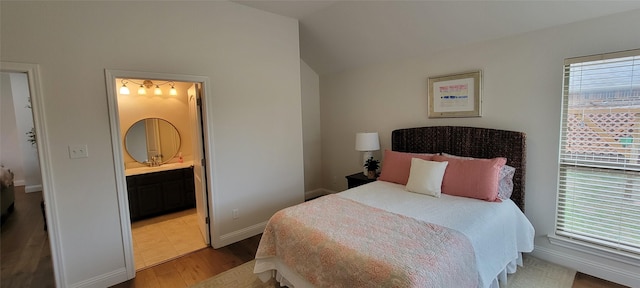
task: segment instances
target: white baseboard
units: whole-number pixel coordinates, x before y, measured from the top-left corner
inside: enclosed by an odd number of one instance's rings
[[[212,247],[217,249],[234,243],[262,233],[264,230],[268,221],[260,223],[238,230],[222,235],[218,239],[214,238],[212,242]]]
[[[17,179],[19,180],[14,180],[14,186],[25,186],[25,193],[28,193],[42,191],[42,184],[34,185],[26,185],[26,181],[22,179]]]
[[[111,272],[107,273],[88,279],[69,285],[69,287],[80,288],[91,288],[95,287],[97,288],[108,287],[124,282],[128,280],[126,269],[124,267],[119,269],[118,269]]]
[[[576,255],[550,249],[536,245],[532,253],[531,254],[536,257],[559,265],[571,268],[586,274],[590,275],[613,282],[632,287],[640,287],[640,274],[635,271],[628,271],[619,267],[608,265],[588,259]]]
[[[42,191],[42,185],[40,184],[38,185],[33,185],[25,186],[25,192],[28,193],[37,192]]]

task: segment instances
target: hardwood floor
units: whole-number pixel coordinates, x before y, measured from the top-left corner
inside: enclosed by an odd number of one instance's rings
[[[135,278],[126,282],[113,286],[117,288],[136,287],[134,288],[149,287],[169,287],[173,288],[188,287],[223,272],[250,261],[254,258],[261,235],[258,235],[219,249],[206,248],[173,260],[148,268],[138,271]]]
[[[41,212],[40,203],[42,199],[42,192],[24,193],[24,186],[16,186],[15,191],[15,210],[2,225],[0,239],[1,270],[0,279],[0,287],[55,287],[51,254],[48,236],[44,228],[44,220]]]
[[[43,229],[44,224],[40,208],[41,192],[24,193],[24,187],[16,187],[16,209],[2,226],[0,245],[0,258],[1,266],[0,287],[54,287],[53,269],[49,244],[47,235]],[[167,262],[138,271],[134,279],[112,286],[116,288],[137,287],[169,287],[174,288],[187,287],[247,262],[254,258],[261,235],[255,236],[219,249],[206,248]],[[620,288],[624,286],[613,283],[577,272],[572,288]]]

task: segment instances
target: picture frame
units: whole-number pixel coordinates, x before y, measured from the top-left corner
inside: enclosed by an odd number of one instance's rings
[[[433,77],[428,77],[428,118],[434,118],[474,117],[481,117],[481,97],[482,83],[481,70]]]

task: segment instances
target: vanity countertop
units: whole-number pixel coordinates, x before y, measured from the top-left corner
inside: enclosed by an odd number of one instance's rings
[[[186,168],[194,165],[193,164],[192,161],[186,161],[182,163],[169,163],[163,164],[159,166],[147,167],[148,166],[133,168],[125,169],[125,175],[128,176],[144,174],[163,171],[179,169]]]

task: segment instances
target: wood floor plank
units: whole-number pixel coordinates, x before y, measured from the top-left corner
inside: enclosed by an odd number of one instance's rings
[[[222,254],[218,251],[212,248],[208,248],[200,251],[193,256],[198,257],[201,262],[211,269],[211,275],[216,275],[230,269],[223,266],[227,263],[237,261],[233,258],[228,256],[229,255]]]
[[[157,278],[153,269],[149,269],[147,270],[141,271],[136,273],[136,277],[135,280],[137,280],[138,285],[133,285],[132,288],[150,288],[159,287],[160,285],[158,278]]]
[[[4,251],[0,252],[2,256],[0,262],[2,262],[0,266],[1,266],[0,278],[4,279],[8,279],[12,274],[14,270],[14,266],[13,263],[16,263],[19,259],[21,252],[20,250],[16,250],[12,251]]]
[[[228,247],[232,252],[235,256],[241,259],[243,263],[250,261],[255,258],[256,253],[260,238],[252,237],[242,241],[229,245]]]
[[[0,276],[0,287],[54,287],[53,265],[51,261],[51,253],[46,231],[44,231],[44,220],[41,212],[40,203],[42,199],[42,192],[25,193],[24,186],[16,186],[15,191],[15,209],[2,225],[0,239],[0,265],[1,269]]]
[[[136,272],[135,278],[125,282],[112,286],[112,288],[151,288],[160,287],[160,283],[157,278],[153,269],[149,268]]]
[[[196,252],[180,258],[176,260],[176,266],[181,276],[185,282],[189,285],[193,285],[207,279],[214,273],[216,269],[208,262],[203,260]]]
[[[39,227],[31,227],[31,230],[29,234],[27,239],[26,244],[22,250],[19,261],[15,263],[16,269],[26,272],[33,272],[37,266],[39,262],[43,247],[45,244],[46,235],[40,231],[43,228]]]
[[[184,280],[181,275],[176,266],[177,263],[176,260],[157,265],[151,268],[155,274],[156,277],[159,283],[159,288],[177,288],[188,287],[187,283]]]
[[[55,288],[55,284],[52,280],[51,270],[53,272],[53,265],[52,261],[51,254],[50,244],[47,237],[43,243],[41,249],[41,253],[39,259],[38,264],[35,270],[32,274],[33,278],[31,282],[31,287],[36,288]]]
[[[199,253],[199,257],[204,261],[210,264],[218,274],[219,273],[223,272],[233,267],[238,266],[245,262],[234,254],[228,247],[224,247],[219,249],[207,249],[203,250]]]

